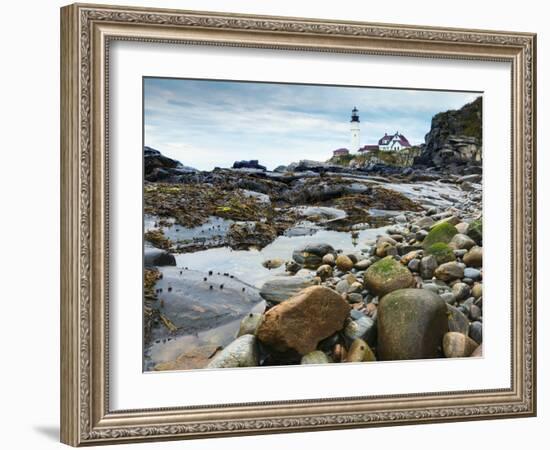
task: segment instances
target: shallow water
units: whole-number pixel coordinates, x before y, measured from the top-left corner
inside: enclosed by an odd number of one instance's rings
[[[216,272],[226,272],[247,283],[260,288],[265,280],[278,273],[285,273],[284,265],[276,269],[267,269],[262,266],[262,262],[269,259],[279,258],[285,261],[292,259],[292,251],[307,244],[320,243],[328,243],[336,249],[346,252],[358,252],[365,247],[365,241],[373,239],[384,233],[387,227],[381,227],[359,231],[355,240],[350,233],[327,230],[318,230],[315,234],[306,236],[279,236],[270,244],[261,250],[254,249],[248,250],[233,250],[227,247],[215,248],[192,253],[175,254],[177,266],[205,272],[212,270]]]
[[[203,224],[197,227],[187,228],[175,223],[175,219],[164,219],[170,225],[159,227],[157,226],[159,218],[155,216],[145,215],[144,222],[144,231],[148,231],[154,229],[161,229],[166,237],[176,244],[188,244],[207,245],[212,246],[217,245],[221,245],[225,242],[225,238],[231,225],[234,221],[212,216]]]
[[[182,268],[184,277],[187,269],[206,274],[212,271],[214,278],[218,272],[259,289],[265,281],[275,275],[286,273],[284,264],[275,269],[266,269],[261,263],[270,259],[292,260],[293,251],[308,244],[327,243],[346,253],[359,252],[366,247],[366,241],[371,241],[386,233],[387,226],[363,229],[353,233],[321,229],[328,221],[340,219],[345,212],[335,208],[297,207],[305,219],[263,249],[235,250],[225,246],[188,253],[175,254],[178,273]],[[157,333],[153,343],[145,350],[144,370],[153,370],[156,364],[175,360],[185,352],[193,355],[185,367],[168,368],[167,370],[191,369],[205,367],[211,353],[231,342],[237,335],[241,318],[250,312],[263,312],[266,302],[255,300],[249,303],[229,300],[209,299],[208,295],[218,296],[220,292],[201,292],[202,286],[197,285],[192,296],[187,298],[181,306],[182,310],[174,316],[180,320],[178,327],[186,332],[174,337]],[[391,183],[381,177],[357,177],[402,193],[408,197],[426,206],[448,207],[459,201],[463,193],[457,186],[438,182],[404,183]],[[222,245],[232,221],[212,217],[201,227],[187,228],[174,224],[163,228],[164,234],[174,242],[206,244],[218,243]],[[397,215],[404,212],[372,209],[369,213],[377,223],[385,218]],[[155,228],[156,218],[148,215],[145,219],[145,230]],[[321,223],[306,220],[312,215],[321,216]],[[169,296],[165,295],[168,313]],[[169,275],[158,286],[170,280]],[[202,321],[206,316],[210,316],[209,321]],[[191,280],[186,280],[185,290]],[[172,293],[176,296],[176,287]],[[201,303],[200,296],[205,297]],[[214,315],[217,320],[211,320]]]
[[[219,347],[225,347],[236,338],[240,325],[241,319],[237,319],[220,326],[203,331],[196,334],[191,334],[154,341],[145,352],[144,371],[153,371],[156,364],[174,360],[184,352],[189,353],[205,347],[209,354]],[[254,306],[249,312],[254,313],[260,313],[264,311],[266,302],[262,301]],[[205,364],[191,364],[189,368],[202,368]]]

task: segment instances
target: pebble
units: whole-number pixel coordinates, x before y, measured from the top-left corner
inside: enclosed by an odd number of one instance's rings
[[[471,289],[466,283],[458,282],[452,286],[452,291],[455,298],[458,301],[465,299],[470,295]]]
[[[328,278],[330,278],[333,274],[333,270],[331,265],[327,264],[323,264],[317,268],[316,274],[319,276],[322,281],[324,281]]]
[[[347,298],[348,302],[354,304],[363,302],[363,298],[361,294],[357,293],[349,293],[347,296]]]
[[[350,287],[349,283],[345,280],[341,280],[336,284],[335,289],[338,293],[343,294],[347,293]]]
[[[410,268],[408,269],[414,272],[418,272],[420,268],[420,260],[418,259],[413,259],[408,263],[407,267]]]
[[[335,262],[336,265],[341,271],[346,272],[350,271],[353,268],[354,264],[350,257],[345,255],[338,255]]]
[[[478,346],[476,342],[467,336],[461,333],[455,332],[449,332],[444,335],[443,340],[443,352],[447,358],[466,357],[470,356],[477,347]]]
[[[473,297],[477,299],[481,297],[483,292],[483,287],[482,283],[477,282],[473,285],[472,289],[472,293]]]
[[[372,263],[370,259],[365,258],[365,259],[360,260],[354,264],[354,268],[360,271],[366,270]]]
[[[469,308],[469,317],[474,321],[479,321],[482,317],[482,313],[481,308],[474,304],[471,304]]]
[[[480,280],[481,278],[481,272],[480,270],[468,267],[469,268],[464,269],[464,271],[463,276],[470,279],[474,281]]]
[[[478,321],[475,321],[470,324],[469,335],[473,340],[480,344],[482,343],[482,323]]]
[[[420,274],[423,279],[430,279],[433,277],[435,269],[437,268],[437,260],[435,256],[431,255],[421,258],[419,269],[420,269]]]
[[[463,278],[465,276],[463,267],[459,264],[455,262],[448,262],[443,264],[442,264],[436,269],[434,273],[437,278],[443,281],[451,281],[455,279]]]
[[[322,263],[325,264],[333,266],[335,264],[335,260],[336,260],[334,255],[330,253],[326,254],[322,257]]]
[[[447,303],[452,304],[456,303],[456,299],[453,293],[448,292],[444,292],[444,293],[439,294],[442,299]]]

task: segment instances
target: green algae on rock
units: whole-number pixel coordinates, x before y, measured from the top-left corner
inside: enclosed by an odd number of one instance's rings
[[[423,241],[422,244],[425,250],[434,244],[439,243],[443,243],[448,244],[452,239],[458,232],[454,226],[447,222],[443,222],[433,226]]]
[[[405,266],[398,262],[392,256],[388,256],[373,264],[367,269],[364,275],[364,283],[367,289],[377,296],[382,296],[396,290],[410,287],[414,284],[414,279],[411,272]]]
[[[448,262],[455,261],[455,256],[453,251],[451,247],[445,243],[441,242],[436,243],[431,245],[425,250],[428,255],[433,255],[436,259],[438,264],[442,264]]]

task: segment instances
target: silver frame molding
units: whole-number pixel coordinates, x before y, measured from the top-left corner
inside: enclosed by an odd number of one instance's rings
[[[336,429],[360,427],[535,416],[536,412],[536,278],[536,157],[536,35],[528,33],[442,28],[219,13],[74,4],[61,9],[61,400],[61,441],[74,446],[142,441]],[[148,410],[114,411],[109,409],[108,382],[108,194],[108,72],[109,44],[114,40],[123,40],[312,51],[460,59],[475,61],[489,60],[510,62],[512,69],[512,236],[512,347],[511,364],[512,384],[510,389],[310,400]]]

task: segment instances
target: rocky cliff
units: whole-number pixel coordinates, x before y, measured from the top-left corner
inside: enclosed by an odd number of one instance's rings
[[[432,119],[430,131],[425,135],[425,145],[422,153],[415,163],[433,166],[440,166],[465,163],[480,163],[482,159],[482,96],[457,110],[451,110],[436,114]]]

